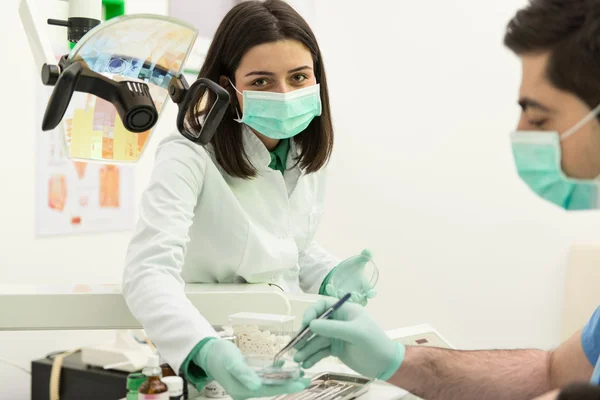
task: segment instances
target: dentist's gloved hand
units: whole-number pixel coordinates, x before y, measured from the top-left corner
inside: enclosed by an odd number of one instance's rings
[[[364,308],[354,304],[346,303],[333,313],[332,318],[327,320],[316,320],[316,318],[335,303],[335,299],[321,299],[305,312],[303,320],[303,328],[310,324],[311,331],[316,335],[311,339],[302,341],[296,345],[297,352],[294,357],[295,361],[302,363],[303,368],[310,368],[322,359],[331,355],[339,358],[342,362],[355,371],[367,377],[387,380],[392,377],[400,367],[404,358],[405,348],[402,344],[393,342],[368,314]]]
[[[376,293],[374,289],[368,289],[370,282],[366,282],[364,271],[367,264],[372,261],[372,253],[368,250],[363,250],[359,256],[349,258],[335,267],[324,283],[325,287],[323,294],[340,299],[349,292],[351,293],[350,301],[365,306],[370,298],[375,297]]]
[[[209,378],[216,380],[234,400],[261,397],[268,397],[299,392],[307,388],[310,383],[310,379],[298,379],[283,385],[271,386],[263,385],[260,379],[252,369],[247,365],[241,352],[232,342],[226,340],[214,339],[205,344],[196,357],[195,363],[202,368]]]

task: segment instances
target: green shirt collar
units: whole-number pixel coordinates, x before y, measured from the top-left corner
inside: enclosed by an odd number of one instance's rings
[[[268,168],[279,171],[283,174],[286,168],[287,161],[288,155],[290,148],[290,143],[289,139],[282,139],[279,143],[275,149],[270,152],[271,161]]]

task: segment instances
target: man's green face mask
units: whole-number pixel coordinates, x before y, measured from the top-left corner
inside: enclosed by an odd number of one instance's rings
[[[561,168],[561,141],[567,140],[574,135],[585,125],[594,119],[600,112],[600,105],[578,123],[567,131],[561,134],[557,132],[529,132],[519,131],[512,134],[511,139],[513,154],[517,170],[523,181],[538,195],[548,201],[566,210],[587,210],[600,208],[600,179],[576,179],[568,177]]]

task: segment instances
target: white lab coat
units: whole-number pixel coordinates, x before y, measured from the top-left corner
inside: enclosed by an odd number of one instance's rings
[[[216,163],[210,151],[177,134],[170,136],[159,145],[155,166],[149,186],[141,197],[140,216],[128,250],[123,282],[123,292],[130,310],[143,326],[149,338],[157,345],[162,357],[177,371],[192,349],[203,339],[217,334],[211,326],[190,303],[184,292],[184,283],[268,282],[277,284],[287,291],[317,292],[327,274],[339,262],[313,240],[323,211],[326,174],[322,171],[305,176],[294,164],[299,149],[292,142],[284,175],[269,168],[270,156],[264,145],[245,125],[243,131],[244,148],[259,174],[255,179],[245,180],[228,176]]]

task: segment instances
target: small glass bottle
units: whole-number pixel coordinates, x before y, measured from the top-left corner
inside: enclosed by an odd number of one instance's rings
[[[183,379],[177,376],[169,376],[162,379],[163,383],[167,384],[169,396],[169,400],[179,400],[183,399],[183,395],[184,383]]]
[[[148,378],[140,387],[138,391],[138,400],[169,400],[169,395],[167,386],[161,381],[162,373],[159,363],[158,356],[154,355],[149,357],[147,367],[142,370],[143,374]]]
[[[162,377],[177,376],[177,375],[170,366],[169,364],[164,363],[160,365],[162,372]]]

